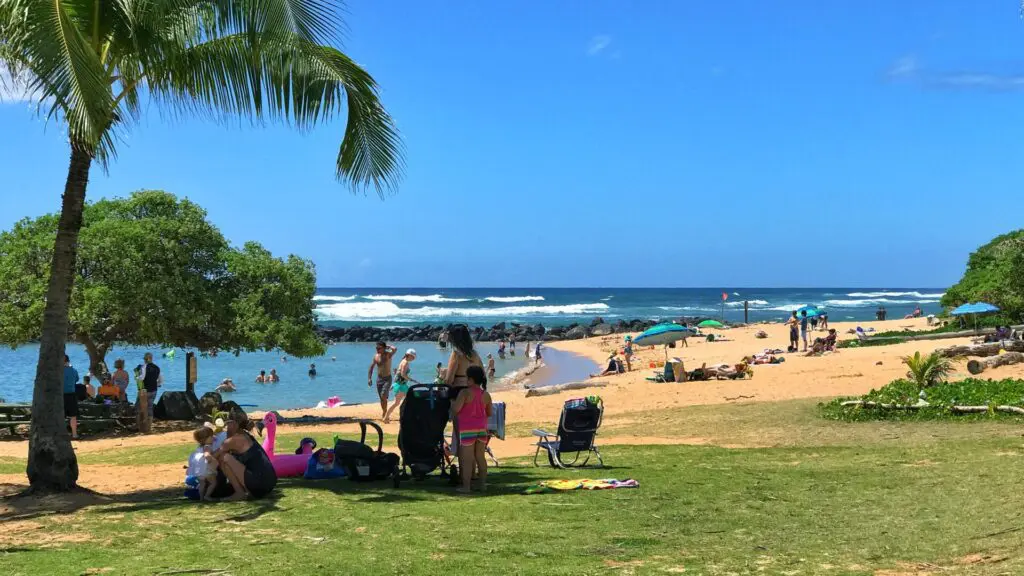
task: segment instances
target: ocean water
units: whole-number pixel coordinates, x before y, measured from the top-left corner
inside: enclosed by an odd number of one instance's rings
[[[890,318],[903,317],[919,305],[925,313],[938,312],[943,288],[834,288],[812,289],[745,288],[617,289],[600,288],[488,289],[364,289],[325,288],[319,291],[316,310],[321,322],[331,325],[401,325],[440,324],[456,321],[488,326],[503,321],[544,324],[550,326],[586,321],[598,316],[607,319],[668,319],[683,316],[707,316],[719,318],[738,322],[743,320],[743,303],[748,300],[750,307],[749,321],[780,320],[791,311],[805,305],[817,305],[829,310],[831,320],[871,320],[879,306],[886,307]],[[722,293],[728,296],[723,308]]]
[[[930,288],[816,289],[549,289],[361,289],[327,288],[318,291],[316,311],[322,323],[329,325],[403,326],[457,322],[489,326],[499,322],[539,323],[550,326],[589,321],[597,315],[611,321],[619,319],[668,319],[684,316],[723,316],[730,321],[743,321],[743,301],[750,302],[750,321],[781,320],[791,311],[809,303],[827,308],[833,321],[873,319],[877,306],[885,306],[891,318],[901,318],[919,305],[925,313],[938,312],[943,289]],[[268,409],[311,407],[335,394],[348,403],[376,402],[375,390],[366,387],[366,371],[373,355],[372,343],[347,343],[331,346],[325,356],[312,359],[282,358],[281,354],[259,352],[199,359],[198,394],[214,389],[224,377],[231,377],[240,390],[224,396],[242,404]],[[30,345],[14,349],[0,348],[0,363],[5,369],[0,384],[0,396],[11,402],[29,402],[39,347]],[[574,362],[553,351],[545,357],[551,368],[542,377],[546,383],[583,379],[594,366],[587,362]],[[399,343],[400,352],[412,345],[419,354],[411,372],[417,380],[432,381],[436,363],[448,359],[433,343]],[[184,390],[184,350],[178,350],[175,359],[158,359],[165,376],[165,390]],[[478,347],[481,354],[494,353],[499,378],[523,366],[522,348],[518,357],[497,360],[496,345],[482,342]],[[115,348],[106,358],[109,365],[122,356],[130,368],[141,362],[144,348]],[[87,372],[87,356],[81,345],[68,345],[68,354],[82,375]],[[258,371],[276,368],[282,379],[279,384],[254,384]],[[319,377],[311,379],[306,375],[310,362],[316,362]],[[723,308],[722,293],[729,295]],[[151,350],[158,357],[165,351]]]
[[[224,398],[264,410],[312,407],[320,401],[336,395],[347,403],[377,402],[376,388],[367,388],[366,373],[374,353],[374,343],[345,343],[330,346],[323,357],[304,359],[289,357],[283,361],[280,353],[258,352],[235,355],[222,353],[215,357],[199,357],[196,395],[214,390],[223,378],[230,377],[238,388],[237,392],[223,394]],[[9,402],[30,402],[38,354],[38,345],[27,345],[16,349],[0,348],[0,365],[5,366],[4,377],[0,382],[0,396]],[[165,380],[161,391],[185,389],[185,350],[176,350],[173,359],[161,357],[168,350],[116,347],[106,358],[111,368],[115,359],[124,358],[128,372],[141,363],[144,352],[152,352]],[[403,343],[394,344],[399,350],[392,367],[397,368],[400,357],[408,347],[416,348],[417,358],[412,365],[411,377],[425,383],[433,382],[437,361],[447,365],[448,352],[443,352],[433,343]],[[496,375],[499,379],[522,367],[526,360],[521,351],[516,357],[497,358],[497,345],[481,342],[476,348],[483,358],[490,352],[495,357]],[[68,344],[67,351],[72,363],[83,377],[88,372],[88,356],[83,347],[76,344]],[[260,370],[276,369],[281,381],[275,384],[256,384],[255,379]],[[316,363],[317,378],[309,378],[309,363]],[[134,402],[136,394],[134,383],[129,388],[129,399]]]

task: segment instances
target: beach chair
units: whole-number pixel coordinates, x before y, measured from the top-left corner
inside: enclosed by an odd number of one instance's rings
[[[597,402],[586,399],[574,399],[566,402],[561,413],[557,435],[540,429],[534,429],[533,434],[538,437],[534,461],[535,466],[539,466],[538,460],[541,449],[546,451],[550,465],[557,468],[580,467],[586,466],[592,454],[596,456],[600,467],[605,467],[599,451],[595,444],[595,439],[603,417],[603,406],[598,398]],[[566,461],[564,455],[573,454],[572,462]]]

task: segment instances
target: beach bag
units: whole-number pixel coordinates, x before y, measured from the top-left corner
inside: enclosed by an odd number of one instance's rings
[[[304,475],[305,479],[326,479],[342,477],[346,475],[345,467],[337,459],[335,450],[325,448],[321,448],[310,455]]]
[[[343,468],[347,476],[354,481],[363,481],[382,480],[392,476],[397,477],[400,460],[399,455],[382,452],[383,440],[383,431],[376,423],[360,420],[361,438],[359,442],[335,438],[334,457]],[[378,438],[378,445],[376,451],[365,443],[368,425],[376,430]]]

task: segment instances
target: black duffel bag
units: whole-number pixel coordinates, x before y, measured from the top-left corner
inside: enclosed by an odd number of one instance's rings
[[[383,432],[379,425],[373,422],[364,420],[359,422],[361,431],[361,439],[357,442],[352,440],[336,439],[334,448],[336,461],[340,463],[345,469],[349,478],[356,481],[368,481],[383,480],[391,477],[397,486],[399,482],[399,466],[400,460],[397,454],[383,452]],[[367,426],[373,427],[377,433],[378,443],[376,450],[366,444]]]

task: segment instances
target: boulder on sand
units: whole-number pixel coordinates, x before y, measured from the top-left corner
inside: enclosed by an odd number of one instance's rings
[[[163,393],[154,407],[154,416],[159,419],[166,420],[171,420],[190,421],[195,420],[199,412],[199,405],[198,400],[195,396],[183,391],[169,391]]]
[[[601,323],[591,328],[591,334],[595,336],[606,336],[614,333],[614,328],[611,324]]]
[[[577,326],[569,330],[565,335],[565,339],[581,339],[586,338],[590,335],[589,333],[589,329],[583,326]]]

